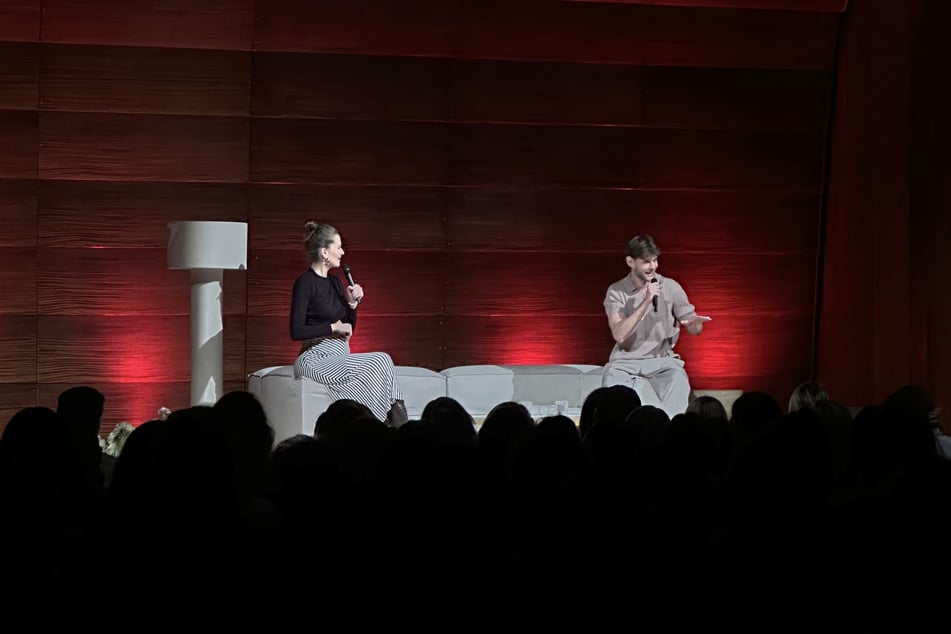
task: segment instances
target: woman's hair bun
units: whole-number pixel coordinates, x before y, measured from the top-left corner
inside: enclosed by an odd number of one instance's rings
[[[319,223],[313,220],[309,220],[305,222],[305,229],[308,231],[314,231],[318,229],[319,225]]]

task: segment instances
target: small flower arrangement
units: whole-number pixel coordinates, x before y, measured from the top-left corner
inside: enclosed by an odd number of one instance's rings
[[[129,422],[123,421],[118,423],[114,429],[109,434],[106,441],[106,446],[104,450],[104,454],[114,457],[118,457],[127,439],[135,428]]]

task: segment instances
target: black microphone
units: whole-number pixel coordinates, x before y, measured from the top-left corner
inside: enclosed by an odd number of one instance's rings
[[[350,268],[348,264],[343,264],[342,269],[350,286],[354,286],[355,284]],[[656,304],[655,309],[656,311]]]
[[[653,310],[656,314],[657,311],[658,305],[658,296],[654,295],[652,299],[653,309]],[[658,279],[655,277],[651,279],[651,283],[657,283]]]

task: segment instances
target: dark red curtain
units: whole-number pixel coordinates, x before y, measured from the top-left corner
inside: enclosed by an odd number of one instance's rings
[[[941,402],[948,402],[948,340],[941,327],[949,315],[947,286],[943,273],[948,263],[948,161],[947,91],[940,59],[948,60],[945,30],[949,8],[943,2],[923,0],[871,0],[850,4],[843,21],[838,54],[836,102],[830,146],[816,373],[838,400],[855,405],[876,402],[904,383],[924,384]]]

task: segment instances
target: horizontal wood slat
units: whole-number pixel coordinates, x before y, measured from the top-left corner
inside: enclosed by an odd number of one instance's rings
[[[638,148],[639,130],[615,127],[574,127],[460,124],[451,127],[450,177],[453,184],[468,185],[548,185],[636,187],[639,181]]]
[[[572,4],[557,2],[508,2],[504,0],[488,0],[477,3],[468,3],[459,11],[457,40],[455,53],[464,58],[603,63],[641,64],[647,59],[647,44],[649,40],[648,7],[601,4]]]
[[[823,137],[819,134],[794,134],[788,133],[647,129],[641,130],[642,140],[639,151],[641,185],[646,188],[703,189],[741,189],[816,192],[820,191],[823,150]]]
[[[104,409],[99,436],[105,440],[119,422],[127,422],[136,427],[144,422],[159,418],[158,408],[165,407],[173,411],[190,407],[190,381],[178,382],[117,383],[111,382],[81,383],[41,383],[37,385],[37,400],[41,405],[55,409],[58,395],[65,390],[78,385],[90,385],[100,391],[105,397]],[[244,381],[226,381],[223,386],[223,393],[247,388]]]
[[[0,155],[0,179],[29,179],[37,177],[37,159],[39,139],[38,126],[38,115],[36,111],[0,110],[0,147],[4,148]]]
[[[246,182],[248,171],[248,119],[208,117],[44,112],[41,118],[40,177],[47,179],[213,182]]]
[[[37,306],[37,294],[38,264],[37,251],[35,247],[2,247],[0,251],[0,304],[0,314],[9,314],[26,315],[35,314]]]
[[[536,364],[559,363],[604,364],[613,343],[605,317],[596,315],[567,317],[559,316],[536,320],[526,320],[524,316],[450,316],[446,318],[445,333],[445,367],[478,364]]]
[[[38,42],[39,38],[41,10],[41,0],[3,0],[0,4],[0,40],[7,41],[30,42]]]
[[[456,46],[454,25],[457,20],[456,1],[424,0],[322,0],[318,2],[301,2],[297,0],[272,0],[255,5],[254,51],[299,51],[353,53],[368,53],[417,56],[444,56]]]
[[[39,222],[33,231],[38,231],[39,241],[44,247],[99,247],[166,248],[169,236],[167,223],[181,221],[224,221],[243,222],[247,220],[247,184],[113,182],[44,180],[39,183]]]
[[[36,378],[37,362],[37,320],[35,315],[20,315],[0,314],[0,383],[20,383],[34,382]]]
[[[40,316],[36,319],[37,337],[36,357],[38,383],[62,383],[79,380],[93,384],[107,382],[170,382],[190,380],[190,319],[188,315],[155,317],[132,316],[85,315],[81,316]],[[226,315],[224,321],[224,381],[244,381],[245,335],[245,317]]]
[[[37,228],[37,180],[0,180],[0,242],[0,246],[31,246],[36,244]]]
[[[451,60],[447,59],[302,54],[256,53],[253,58],[252,113],[257,116],[406,120],[448,120],[450,113],[449,95]]]
[[[449,260],[444,274],[447,315],[524,316],[533,323],[552,317],[581,315],[604,314],[603,302],[608,286],[629,273],[621,255],[547,252],[519,253],[504,254],[456,253]],[[816,261],[814,255],[736,255],[680,254],[661,255],[659,272],[672,277],[684,287],[689,299],[702,314],[731,316],[741,314],[777,315],[790,313],[810,315],[813,308]]]
[[[638,232],[651,233],[663,251],[687,251],[734,253],[816,252],[819,222],[819,193],[703,191],[636,191],[603,189],[503,188],[454,188],[451,192],[451,205],[448,217],[448,238],[452,250],[533,250],[575,252],[609,251],[622,259],[625,243]]]
[[[683,333],[676,348],[686,362],[686,368],[694,388],[760,390],[773,394],[784,403],[796,385],[810,377],[812,314],[788,314],[768,317],[753,315],[720,316],[706,326],[698,338]]]
[[[692,129],[718,129],[817,132],[825,129],[831,93],[832,77],[827,72],[744,69],[649,67],[644,69],[643,84],[643,125],[650,127],[666,127]]]
[[[649,25],[646,61],[647,65],[755,68],[801,69],[831,71],[834,66],[839,16],[833,13],[782,11],[728,10],[707,8],[651,7],[648,14]]]
[[[821,200],[819,192],[692,191],[641,191],[639,195],[640,207],[638,217],[651,224],[643,230],[642,222],[630,222],[629,228],[651,233],[664,253],[682,252],[707,254],[712,257],[733,253],[779,254],[789,253],[815,255],[818,251]],[[623,252],[623,245],[633,234],[617,242],[619,252]],[[611,225],[605,225],[605,235],[614,235]]]
[[[0,40],[0,109],[35,109],[38,105],[38,80],[39,66],[37,56],[38,45],[34,43],[6,42]]]
[[[204,0],[199,3],[188,0],[164,0],[158,3],[150,0],[43,0],[43,42],[143,46],[158,46],[180,48],[251,50],[254,15],[254,0]]]
[[[457,60],[453,65],[451,81],[452,119],[458,121],[615,124],[636,125],[641,123],[642,68],[634,66]]]
[[[380,351],[389,353],[396,365],[418,366],[436,370],[444,368],[442,344],[446,339],[442,316],[368,316],[358,321],[358,326],[351,341],[351,352],[367,352]],[[293,365],[300,349],[300,343],[289,339],[289,320],[285,317],[248,317],[247,363],[248,373],[267,367],[281,365]]]
[[[120,249],[44,248],[39,249],[39,270],[36,281],[37,302],[33,305],[38,315],[139,316],[148,319],[159,316],[191,315],[191,280],[189,271],[168,270],[165,249]],[[230,270],[223,273],[222,292],[222,309],[226,315],[245,315],[247,305],[247,272]]]
[[[44,45],[41,51],[40,92],[42,110],[247,116],[249,112],[251,69],[250,54],[244,52],[125,47],[58,45]]]
[[[388,122],[251,119],[251,181],[256,182],[364,183],[398,184],[442,184],[446,179],[447,128],[446,124]]]
[[[256,7],[255,51],[291,51],[545,61],[663,65],[832,69],[838,14],[813,11],[759,11],[736,8],[728,10],[699,7],[642,6],[616,3],[510,2],[503,0],[485,0],[480,3],[390,0],[326,1],[305,6],[293,0],[281,0]]]
[[[376,251],[355,251],[344,258],[356,282],[364,288],[366,295],[359,309],[361,319],[365,316],[401,314],[442,314],[444,307],[443,279],[445,275],[447,255],[443,252],[403,252],[390,254]],[[289,317],[291,290],[297,277],[308,269],[309,263],[300,251],[259,251],[254,252],[252,262],[257,265],[249,267],[247,307],[249,314]],[[339,269],[330,273],[338,276],[345,287],[347,282]]]
[[[621,236],[636,230],[641,192],[618,189],[558,188],[542,187],[508,188],[494,187],[461,187],[452,189],[447,229],[451,250],[532,250],[573,252],[606,251],[620,252]]]
[[[32,376],[30,382],[12,383],[0,383],[0,434],[12,417],[23,408],[36,406],[37,403],[36,396],[37,385],[32,382]]]
[[[253,184],[250,188],[249,218],[252,228],[249,234],[249,249],[253,253],[260,249],[298,249],[303,256],[304,223],[309,219],[330,224],[337,229],[348,247],[354,250],[379,249],[444,249],[446,245],[445,221],[450,191],[439,187],[278,185]]]
[[[767,10],[790,10],[820,12],[844,12],[848,0],[562,0],[568,2],[589,2],[627,4],[644,4],[664,6],[736,8]]]

